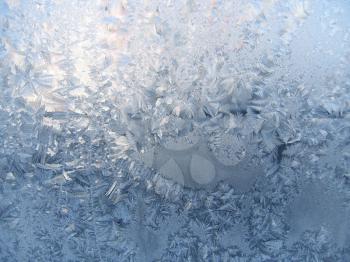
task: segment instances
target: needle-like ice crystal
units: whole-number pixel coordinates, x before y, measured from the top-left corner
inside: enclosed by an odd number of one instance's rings
[[[89,0],[0,0],[0,261],[350,261],[350,73],[350,5],[348,0]]]

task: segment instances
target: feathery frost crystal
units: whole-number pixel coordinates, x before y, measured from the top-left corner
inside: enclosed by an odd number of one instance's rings
[[[350,4],[347,0],[117,0],[0,0],[0,261],[350,261]]]

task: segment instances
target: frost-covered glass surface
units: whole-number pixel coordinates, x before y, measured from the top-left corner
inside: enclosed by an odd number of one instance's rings
[[[81,0],[0,0],[0,261],[350,261],[350,0]]]

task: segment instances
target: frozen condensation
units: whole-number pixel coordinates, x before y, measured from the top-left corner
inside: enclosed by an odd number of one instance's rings
[[[0,261],[350,261],[350,57],[350,4],[347,0],[91,0],[0,0]]]

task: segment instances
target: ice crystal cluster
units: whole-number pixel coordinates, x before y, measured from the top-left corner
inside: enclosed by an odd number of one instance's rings
[[[350,261],[350,0],[0,0],[0,261],[277,261]]]

